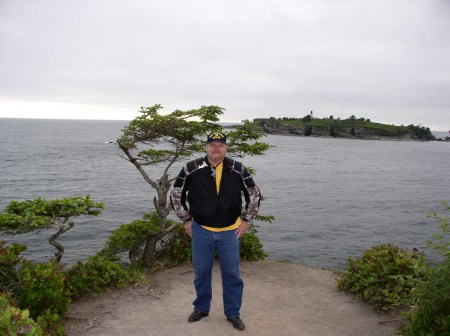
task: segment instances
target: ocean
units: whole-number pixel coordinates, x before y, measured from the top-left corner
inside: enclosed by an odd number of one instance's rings
[[[342,269],[348,257],[358,257],[367,248],[377,244],[390,242],[406,248],[424,248],[426,240],[439,230],[438,224],[426,216],[426,211],[436,211],[448,217],[448,212],[442,212],[441,200],[450,200],[450,142],[437,142],[341,139],[328,138],[269,135],[263,139],[273,146],[264,157],[247,157],[240,160],[256,170],[254,177],[265,198],[259,214],[275,216],[275,223],[259,223],[259,236],[270,259],[284,260],[329,269]],[[90,195],[96,201],[105,203],[105,208],[99,217],[75,217],[75,227],[59,238],[66,251],[62,261],[70,265],[93,254],[103,246],[110,233],[120,225],[142,217],[144,213],[152,211],[154,192],[131,163],[123,159],[120,151],[114,143],[128,121],[47,120],[39,119],[0,119],[0,211],[12,200],[24,200],[39,197],[49,199]],[[27,258],[43,262],[53,256],[54,248],[48,244],[48,238],[57,230],[53,228],[20,235],[0,234],[0,240],[24,242],[28,245]],[[175,176],[181,167],[181,163],[171,171]],[[153,167],[152,171],[158,176],[161,167]],[[445,137],[443,131],[435,136]]]

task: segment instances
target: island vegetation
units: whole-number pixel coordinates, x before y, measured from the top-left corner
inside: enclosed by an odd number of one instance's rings
[[[430,128],[418,125],[411,124],[407,126],[403,125],[399,126],[373,122],[369,119],[363,118],[358,118],[353,115],[346,119],[335,118],[332,114],[329,118],[315,118],[312,110],[310,113],[301,118],[290,118],[286,117],[280,118],[271,117],[269,118],[260,118],[254,119],[254,122],[259,125],[264,132],[270,134],[285,134],[307,136],[342,137],[366,139],[380,139],[384,138],[397,139],[430,140],[436,140],[431,132]]]

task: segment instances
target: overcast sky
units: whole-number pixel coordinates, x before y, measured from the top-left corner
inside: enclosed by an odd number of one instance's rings
[[[111,119],[133,119],[140,107],[160,103],[166,112],[196,108],[205,105],[219,105],[227,110],[221,121],[237,121],[259,117],[303,117],[312,110],[316,117],[364,117],[382,123],[423,125],[435,130],[450,130],[450,0],[196,0],[0,0],[0,117]]]

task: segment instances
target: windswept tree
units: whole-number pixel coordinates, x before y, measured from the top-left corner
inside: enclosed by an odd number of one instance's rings
[[[85,198],[78,197],[50,200],[38,198],[32,200],[18,201],[12,200],[0,215],[0,230],[12,234],[19,234],[41,229],[45,229],[53,227],[58,227],[58,231],[53,234],[49,239],[49,243],[57,249],[55,262],[60,262],[64,254],[64,246],[56,239],[63,234],[71,229],[74,225],[73,217],[84,215],[95,216],[99,215],[104,207],[103,203],[95,203],[88,194]]]
[[[167,114],[160,114],[161,105],[157,104],[150,107],[141,107],[139,116],[132,120],[123,130],[122,136],[118,138],[117,143],[124,154],[124,158],[134,165],[144,179],[156,192],[153,201],[154,210],[156,215],[146,215],[143,220],[133,221],[127,228],[123,226],[114,232],[109,240],[103,253],[116,253],[128,251],[136,259],[140,252],[138,245],[144,245],[141,258],[146,269],[151,269],[157,245],[163,245],[169,241],[169,237],[174,237],[173,230],[178,223],[166,219],[171,210],[168,195],[170,188],[178,173],[170,171],[175,163],[189,158],[196,154],[203,152],[206,134],[213,131],[222,131],[223,127],[219,123],[219,116],[223,114],[224,109],[218,106],[203,106],[198,109],[184,111],[176,110]],[[263,136],[258,127],[245,119],[241,124],[227,133],[228,152],[230,156],[241,157],[248,155],[263,155],[270,146],[257,140]],[[160,167],[161,175],[155,177],[155,166]],[[120,234],[122,238],[129,237],[128,241],[134,241],[132,246],[118,236]]]

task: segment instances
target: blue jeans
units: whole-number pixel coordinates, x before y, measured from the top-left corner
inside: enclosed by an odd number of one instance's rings
[[[243,290],[244,285],[240,275],[240,257],[239,246],[240,242],[236,235],[235,230],[219,232],[213,232],[205,229],[195,222],[193,222],[192,229],[192,256],[195,272],[195,278],[194,283],[197,296],[193,303],[195,310],[203,312],[209,312],[212,296],[212,271],[215,253],[217,250],[222,277],[223,301],[225,315],[232,318],[240,315],[240,309],[242,304]]]

